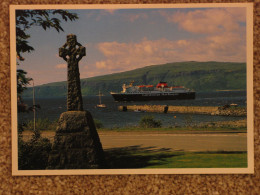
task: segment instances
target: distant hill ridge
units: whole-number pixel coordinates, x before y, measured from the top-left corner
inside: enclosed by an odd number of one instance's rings
[[[188,62],[177,62],[158,65],[152,65],[124,72],[100,76],[89,78],[81,79],[81,83],[82,95],[98,95],[99,90],[106,95],[111,91],[118,92],[122,90],[122,84],[134,81],[136,85],[148,84],[155,85],[161,81],[166,81],[171,86],[184,86],[188,88],[193,89],[198,92],[206,91],[227,90],[246,90],[246,63],[224,62],[217,62],[213,61],[207,62],[200,62],[190,61]],[[38,97],[59,97],[67,95],[67,84],[65,80],[64,82],[58,82],[46,84],[35,87],[35,92]],[[32,89],[28,87],[23,96],[26,97],[32,97]]]

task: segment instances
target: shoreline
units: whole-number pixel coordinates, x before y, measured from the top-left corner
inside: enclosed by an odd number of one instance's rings
[[[200,123],[196,125],[191,126],[175,127],[168,127],[148,128],[144,128],[136,126],[129,127],[113,128],[115,129],[107,128],[97,128],[97,132],[100,133],[114,133],[119,132],[128,133],[126,132],[132,133],[137,132],[146,134],[147,133],[159,133],[157,134],[166,133],[170,134],[169,133],[173,134],[176,133],[180,134],[182,133],[184,134],[189,133],[193,134],[204,133],[237,133],[235,132],[242,133],[246,133],[247,131],[247,122],[246,118],[241,120],[231,121],[226,121],[208,122]],[[32,134],[33,130],[24,129],[23,134]],[[55,133],[55,130],[51,130],[45,129],[47,130],[38,130],[42,133],[43,132]]]
[[[125,112],[129,111],[134,112],[139,112],[164,113],[173,114],[177,113],[188,114],[204,114],[208,115],[227,116],[245,116],[247,115],[246,111],[246,107],[238,107],[237,105],[233,105],[229,104],[231,105],[217,106],[179,106],[159,105],[132,105],[118,106],[118,110],[121,111]]]

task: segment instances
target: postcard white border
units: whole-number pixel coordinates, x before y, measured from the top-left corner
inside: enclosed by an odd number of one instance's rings
[[[199,3],[195,4],[191,3],[187,4],[127,4],[85,5],[86,4],[71,5],[10,5],[10,42],[11,50],[10,48],[11,55],[10,59],[11,67],[11,105],[12,127],[12,176],[37,175],[108,175],[131,174],[254,174],[254,117],[253,94],[253,3]],[[139,9],[162,8],[211,8],[224,7],[245,7],[247,12],[247,87],[247,150],[248,168],[181,168],[160,169],[156,168],[152,169],[94,169],[60,170],[18,170],[18,156],[17,141],[18,137],[17,132],[17,107],[16,68],[16,50],[15,27],[15,10],[22,9]]]

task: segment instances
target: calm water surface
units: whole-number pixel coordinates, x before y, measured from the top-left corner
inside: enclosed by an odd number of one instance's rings
[[[188,121],[193,123],[210,122],[220,121],[237,120],[243,119],[244,117],[216,116],[205,115],[195,114],[175,114],[167,113],[169,114],[157,113],[145,113],[125,112],[121,112],[117,110],[118,106],[123,105],[145,105],[143,104],[152,105],[165,105],[188,106],[222,106],[226,104],[236,103],[240,106],[246,106],[246,91],[227,91],[225,92],[197,93],[195,100],[174,100],[162,101],[140,102],[131,102],[126,103],[114,102],[112,96],[102,96],[102,103],[106,104],[107,108],[96,108],[96,106],[99,102],[99,96],[91,96],[83,97],[84,108],[92,113],[93,118],[100,120],[105,127],[109,128],[113,127],[117,127],[132,126],[137,125],[141,118],[145,115],[152,115],[158,120],[162,121],[163,126],[172,126],[177,125],[181,126],[186,125]],[[43,98],[37,99],[36,97],[36,104],[40,104],[41,109],[36,112],[37,118],[47,118],[51,120],[55,120],[58,119],[61,113],[66,111],[66,98]],[[33,120],[33,113],[23,113],[18,116],[19,123],[20,122],[29,120]],[[23,101],[30,106],[32,105],[32,99],[28,98]]]

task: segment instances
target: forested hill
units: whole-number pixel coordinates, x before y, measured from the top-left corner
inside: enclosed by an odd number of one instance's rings
[[[149,85],[147,84],[155,85],[160,81],[168,82],[168,86],[184,86],[188,88],[193,89],[198,92],[206,91],[227,90],[246,90],[246,63],[220,62],[199,62],[191,61],[189,62],[184,62],[170,63],[159,65],[153,65],[129,71],[83,79],[81,81],[82,95],[97,95],[99,90],[104,94],[109,94],[110,91],[118,92],[122,90],[122,84],[127,83],[131,81],[135,81],[134,85]],[[67,92],[67,82],[56,82],[35,87],[35,92],[38,97],[51,97],[66,96]],[[24,93],[24,97],[32,97],[32,89],[28,88]]]

